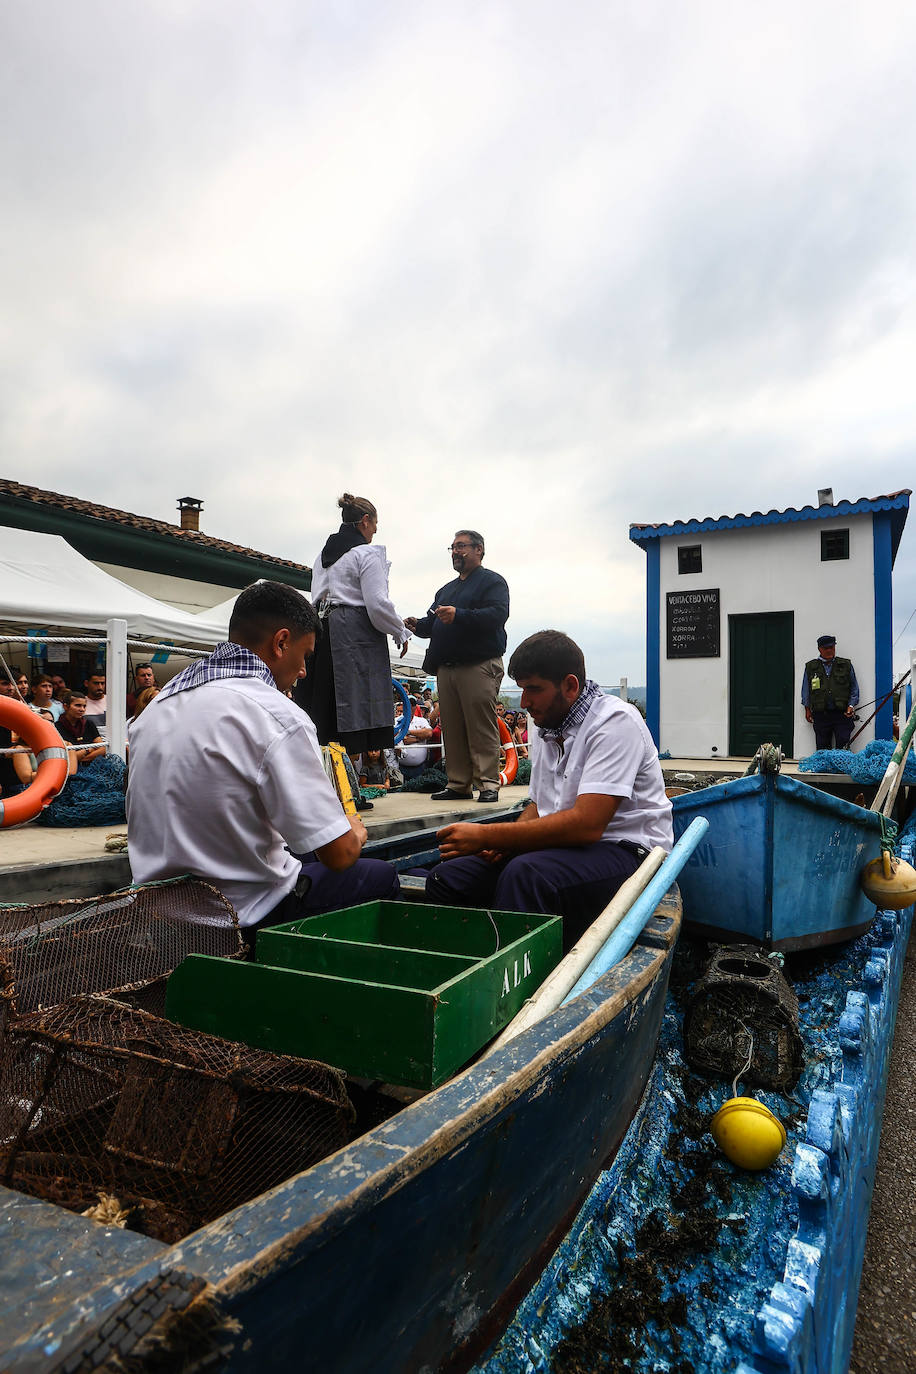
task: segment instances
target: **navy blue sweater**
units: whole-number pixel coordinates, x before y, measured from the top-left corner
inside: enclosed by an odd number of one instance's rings
[[[424,670],[433,675],[441,665],[480,663],[504,655],[507,641],[505,626],[509,613],[509,591],[505,579],[490,569],[478,566],[463,580],[457,577],[437,591],[433,605],[427,615],[417,622],[416,634],[431,641],[424,660]],[[438,605],[455,606],[455,620],[450,624],[442,624],[433,613]]]

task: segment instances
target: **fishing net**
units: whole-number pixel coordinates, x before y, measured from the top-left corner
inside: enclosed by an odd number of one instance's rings
[[[65,788],[37,817],[35,823],[44,826],[64,828],[98,825],[116,825],[125,823],[125,799],[126,765],[117,755],[107,754],[79,767],[76,773],[68,779]]]
[[[232,906],[216,888],[198,879],[183,878],[83,900],[68,900],[36,905],[0,907],[0,1019],[54,1006],[79,993],[123,992],[153,1011],[164,1011],[165,977],[190,953],[242,958],[246,948],[239,933],[237,918]]]
[[[897,743],[891,740],[874,740],[865,745],[861,752],[855,753],[848,750],[820,750],[800,760],[798,766],[800,772],[822,773],[827,772],[846,773],[856,782],[866,784],[879,784],[882,780]],[[906,761],[902,779],[906,783],[916,783],[916,755],[911,751]]]
[[[724,1078],[740,1077],[745,1083],[783,1092],[795,1085],[803,1067],[803,1047],[798,1024],[798,1003],[795,994],[778,965],[755,946],[734,946],[717,950],[690,998],[685,1019],[686,1058],[691,1066],[700,1072]]]
[[[0,1049],[0,1182],[72,1210],[114,1221],[170,1244],[301,1170],[344,1144],[354,1115],[340,1071],[320,1063],[273,1054],[186,1029],[110,998],[82,995],[46,1012],[34,1012],[7,1022]]]

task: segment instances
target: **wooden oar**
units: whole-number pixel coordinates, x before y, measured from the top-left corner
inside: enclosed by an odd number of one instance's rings
[[[874,812],[889,816],[893,807],[903,774],[906,758],[913,741],[916,724],[916,702],[909,715],[907,722],[889,762],[880,786],[869,809]]]

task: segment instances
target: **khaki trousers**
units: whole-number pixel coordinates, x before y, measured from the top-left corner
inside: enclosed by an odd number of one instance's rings
[[[436,676],[449,789],[456,792],[470,792],[475,785],[481,790],[499,789],[499,755],[500,743],[495,704],[503,676],[502,658],[494,658],[477,664],[453,666],[440,665]]]

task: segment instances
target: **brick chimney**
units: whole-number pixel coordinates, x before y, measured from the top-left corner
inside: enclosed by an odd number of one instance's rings
[[[178,499],[178,509],[180,513],[180,526],[182,530],[199,531],[200,512],[204,503],[197,498],[185,497]]]

